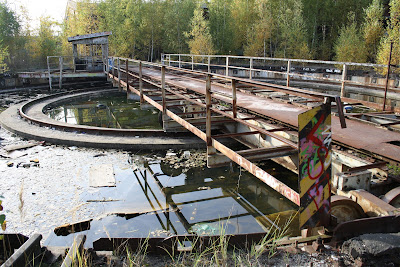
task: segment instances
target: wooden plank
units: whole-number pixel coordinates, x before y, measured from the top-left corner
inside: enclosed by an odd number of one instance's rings
[[[116,181],[114,176],[114,172],[113,165],[111,164],[105,164],[103,165],[93,166],[90,168],[89,175],[89,185],[92,187],[115,187],[116,185]]]
[[[7,145],[2,148],[8,152],[10,152],[16,150],[24,149],[33,147],[39,145],[43,144],[43,142],[30,142],[28,143],[19,144],[13,145]]]

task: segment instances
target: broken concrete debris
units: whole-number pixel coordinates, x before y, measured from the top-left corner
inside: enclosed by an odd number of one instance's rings
[[[176,169],[183,168],[183,172],[186,172],[189,168],[193,168],[202,167],[206,166],[207,158],[206,154],[202,151],[195,150],[185,151],[174,152],[173,150],[169,150],[166,154],[165,158],[161,159],[167,164],[171,165],[171,167]]]

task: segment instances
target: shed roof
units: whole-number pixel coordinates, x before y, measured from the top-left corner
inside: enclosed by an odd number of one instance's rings
[[[111,32],[99,32],[101,33],[96,33],[84,35],[79,35],[71,37],[68,37],[68,42],[77,43],[79,43],[83,41],[88,41],[91,39],[95,39],[100,38],[107,37],[113,33]]]

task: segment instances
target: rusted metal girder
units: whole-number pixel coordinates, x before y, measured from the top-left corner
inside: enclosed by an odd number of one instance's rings
[[[211,108],[213,107],[209,108],[214,112],[222,115],[232,119],[233,120],[249,127],[260,132],[260,133],[265,134],[282,142],[294,148],[297,148],[297,144],[279,135],[273,133],[273,131],[270,131],[266,129],[259,127],[249,122],[245,119],[236,118],[235,119],[233,115],[226,112],[222,111],[217,108]],[[172,93],[177,96],[183,98],[188,101],[201,107],[206,108],[206,104],[201,103],[188,97],[174,91],[170,89],[166,88],[167,91]],[[160,88],[159,84],[149,80],[145,79],[146,82],[152,85],[156,86]],[[181,89],[186,90],[188,89],[185,87],[180,87],[176,85],[173,85]],[[134,78],[138,76],[131,74]]]
[[[166,109],[164,114],[165,114],[180,124],[185,128],[193,133],[207,143],[207,146],[214,148],[222,153],[236,163],[241,166],[275,190],[287,198],[294,203],[298,205],[300,204],[299,194],[294,190],[286,185],[251,162],[238,154],[213,138],[211,136],[211,131],[208,135],[193,125],[189,123],[174,113],[167,109]],[[163,111],[163,106],[158,103],[149,97],[143,95],[145,101],[146,101],[161,111]],[[224,112],[218,112],[219,110],[215,109],[211,109],[209,104],[210,120],[211,118],[211,110],[217,113],[227,114],[229,118],[239,122],[242,121],[237,118],[233,118],[233,116]],[[242,123],[247,124],[253,128],[257,128],[258,131],[271,135],[276,135],[271,133],[266,130],[255,126],[243,120]],[[139,95],[140,93],[138,90],[128,85],[123,81],[121,81],[122,85],[126,87],[130,91]],[[298,145],[277,135],[278,138],[283,140],[293,147],[297,148]],[[187,98],[187,100],[204,107],[204,104],[202,104]],[[207,84],[211,90],[211,76],[209,76]],[[150,81],[145,81],[158,87],[161,85]],[[175,94],[184,98],[186,97],[177,93]],[[172,93],[172,90],[166,89]],[[211,127],[211,121],[208,123]]]

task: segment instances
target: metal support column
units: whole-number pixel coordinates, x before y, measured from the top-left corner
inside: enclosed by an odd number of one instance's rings
[[[225,72],[226,76],[228,76],[229,72],[229,57],[226,57],[226,74]]]
[[[192,62],[192,70],[194,70],[194,57],[192,54],[191,58]]]
[[[211,60],[210,56],[208,56],[208,73],[212,72],[211,71],[211,67],[210,64]]]
[[[212,118],[211,115],[212,100],[211,93],[211,75],[209,74],[207,75],[206,86],[206,134],[207,154],[209,156],[215,154],[216,154],[216,149],[212,146],[211,129],[212,126],[211,123]]]
[[[49,87],[51,91],[52,89],[52,84],[51,71],[49,59],[49,57],[47,57],[48,72],[49,80]]]
[[[252,72],[253,68],[253,58],[250,58],[250,68],[249,79],[251,80],[253,77],[253,70]]]
[[[142,63],[140,60],[139,65],[139,83],[140,99],[140,103],[142,104],[144,103],[143,92],[143,87],[142,70]]]
[[[161,81],[162,99],[163,117],[163,121],[165,121],[167,116],[166,113],[166,100],[165,83],[165,66],[162,66],[161,69],[161,76],[162,74]]]
[[[237,118],[237,98],[236,94],[237,90],[236,85],[236,80],[232,79],[232,109],[233,117],[236,118]]]
[[[178,64],[179,68],[181,68],[182,67],[181,62],[181,55],[179,55],[178,58],[179,63]]]
[[[390,70],[391,64],[392,52],[393,46],[393,42],[391,42],[390,47],[389,58],[388,62],[386,78],[385,87],[385,91],[384,95],[383,106],[382,110],[385,111],[386,102],[387,96],[387,92],[389,80]]]
[[[341,97],[345,97],[345,82],[347,75],[347,65],[345,64],[343,64],[342,78],[341,93]]]
[[[292,61],[288,60],[287,69],[287,81],[286,86],[289,87],[290,85],[290,76],[291,62]]]
[[[63,68],[63,57],[61,56],[60,55],[59,60],[60,73],[59,82],[59,88],[62,89],[62,84]]]
[[[126,69],[125,67],[126,73],[126,86],[127,84],[126,89],[128,93],[129,91],[129,62],[127,58],[126,61]]]
[[[118,70],[118,89],[121,90],[121,71],[120,66],[121,68],[120,64],[120,60],[119,56],[117,60]]]

